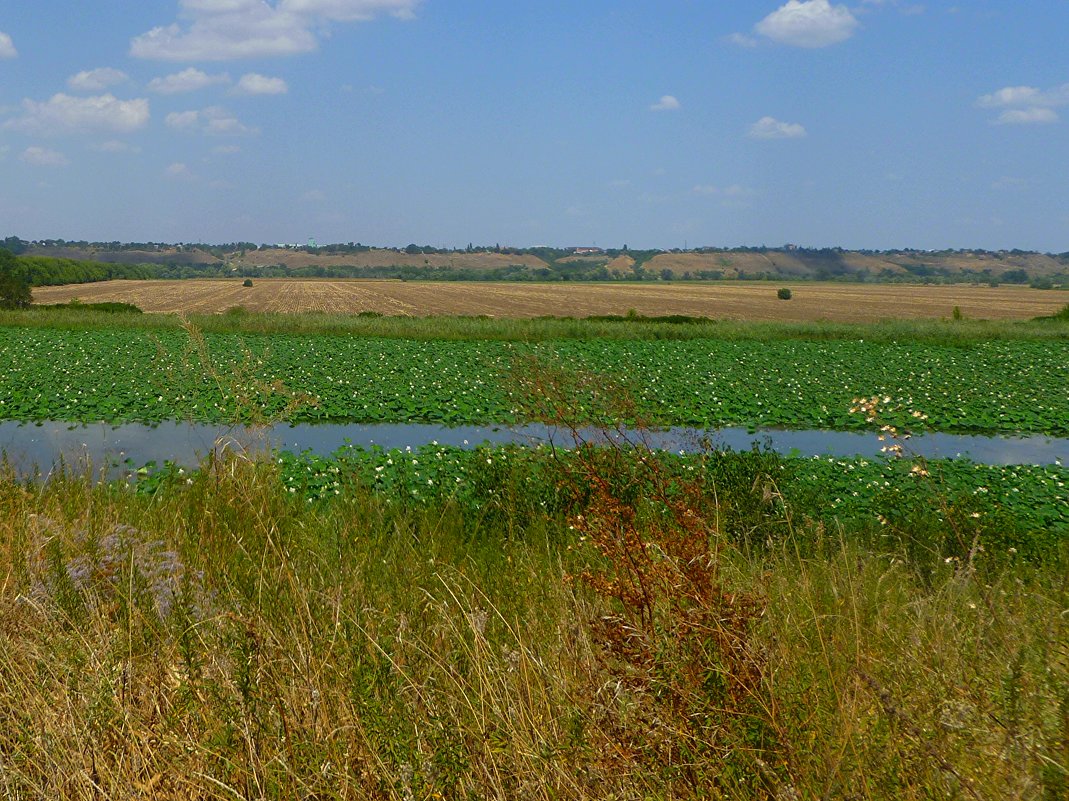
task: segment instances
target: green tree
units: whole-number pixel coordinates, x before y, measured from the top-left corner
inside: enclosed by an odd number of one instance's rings
[[[10,251],[0,248],[0,308],[8,309],[29,307],[32,299],[29,282],[18,273],[18,263],[15,257]]]

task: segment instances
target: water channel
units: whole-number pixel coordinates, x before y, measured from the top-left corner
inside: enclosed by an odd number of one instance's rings
[[[0,451],[18,475],[31,475],[36,469],[45,475],[57,465],[102,467],[170,461],[192,467],[211,452],[224,449],[310,451],[327,456],[344,447],[414,448],[432,443],[469,448],[485,443],[552,444],[568,447],[574,443],[571,433],[538,425],[445,427],[431,424],[360,424],[278,425],[259,429],[203,424],[167,422],[154,426],[138,424],[109,425],[105,424],[80,425],[62,422],[22,423],[0,421]],[[879,441],[874,433],[809,430],[769,430],[672,428],[643,434],[647,443],[657,449],[692,452],[709,446],[745,450],[757,443],[789,456],[877,457],[888,443]],[[980,436],[933,433],[918,435],[904,443],[909,453],[931,458],[963,457],[985,464],[1069,464],[1069,439],[1040,436]],[[584,439],[595,440],[613,435],[593,430],[581,432]],[[635,432],[625,432],[626,438],[636,438]]]

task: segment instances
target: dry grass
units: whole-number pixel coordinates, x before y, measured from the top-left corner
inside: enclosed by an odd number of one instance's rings
[[[887,285],[743,282],[624,284],[451,283],[379,280],[289,279],[255,279],[253,287],[242,287],[240,279],[225,280],[123,281],[34,289],[34,300],[39,303],[64,303],[76,297],[85,302],[114,301],[132,303],[151,313],[220,313],[239,305],[252,312],[300,312],[355,313],[365,311],[404,316],[455,315],[485,315],[504,318],[527,318],[547,315],[580,317],[626,313],[630,309],[649,316],[677,314],[718,319],[797,322],[826,321],[863,323],[887,319],[950,319],[956,306],[967,319],[1025,319],[1052,314],[1066,304],[1064,293],[1019,287]],[[793,300],[781,301],[775,295],[780,285],[792,288]]]
[[[454,508],[405,508],[362,494],[315,506],[285,492],[270,466],[232,458],[207,464],[197,476],[151,497],[65,478],[37,488],[0,475],[0,794],[8,798],[137,799],[297,798],[724,799],[910,798],[1063,799],[1069,788],[1069,589],[1058,565],[951,563],[923,579],[901,555],[873,551],[795,522],[781,544],[746,554],[722,534],[732,523],[713,499],[649,493],[628,501],[639,481],[657,490],[658,474],[594,457],[578,473],[596,481],[590,507],[571,533],[562,521],[533,521],[514,533]]]

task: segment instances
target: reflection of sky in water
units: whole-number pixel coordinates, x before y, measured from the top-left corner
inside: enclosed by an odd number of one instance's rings
[[[326,455],[346,445],[391,448],[415,447],[431,443],[471,447],[484,442],[498,443],[517,442],[528,444],[549,441],[565,446],[573,442],[570,433],[539,426],[474,426],[451,428],[428,424],[342,425],[281,425],[261,430],[168,422],[155,427],[133,424],[112,427],[104,424],[81,426],[52,422],[39,425],[0,421],[0,449],[20,473],[28,473],[36,465],[44,471],[64,460],[69,466],[91,464],[98,468],[128,459],[135,465],[168,460],[191,466],[215,449],[258,450],[266,447],[295,451],[309,450]],[[785,454],[847,456],[878,456],[882,445],[875,434],[808,430],[763,430],[753,434],[743,429],[722,429],[711,433],[688,428],[648,433],[645,440],[654,448],[693,451],[701,448],[704,437],[714,446],[748,450],[754,442],[768,445]],[[1069,439],[1053,439],[1041,436],[1013,437],[988,437],[942,434],[918,435],[904,443],[908,453],[931,458],[965,456],[977,462],[992,464],[1069,464]],[[594,440],[599,435],[589,430],[583,436]]]

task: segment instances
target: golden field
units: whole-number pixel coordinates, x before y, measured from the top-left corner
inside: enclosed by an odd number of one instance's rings
[[[581,317],[627,313],[632,308],[640,315],[654,316],[675,314],[733,320],[866,322],[884,319],[950,318],[956,306],[964,317],[975,319],[1027,319],[1054,313],[1069,302],[1069,292],[1013,286],[745,282],[569,283],[495,283],[380,280],[294,279],[255,279],[253,287],[242,287],[242,279],[214,279],[118,281],[33,289],[34,302],[46,304],[64,303],[76,298],[83,302],[126,302],[153,313],[221,313],[238,305],[251,312],[354,314],[364,312],[410,316],[451,315],[482,315],[505,318],[527,318],[547,315]],[[790,287],[794,297],[787,302],[776,298],[779,287]]]

